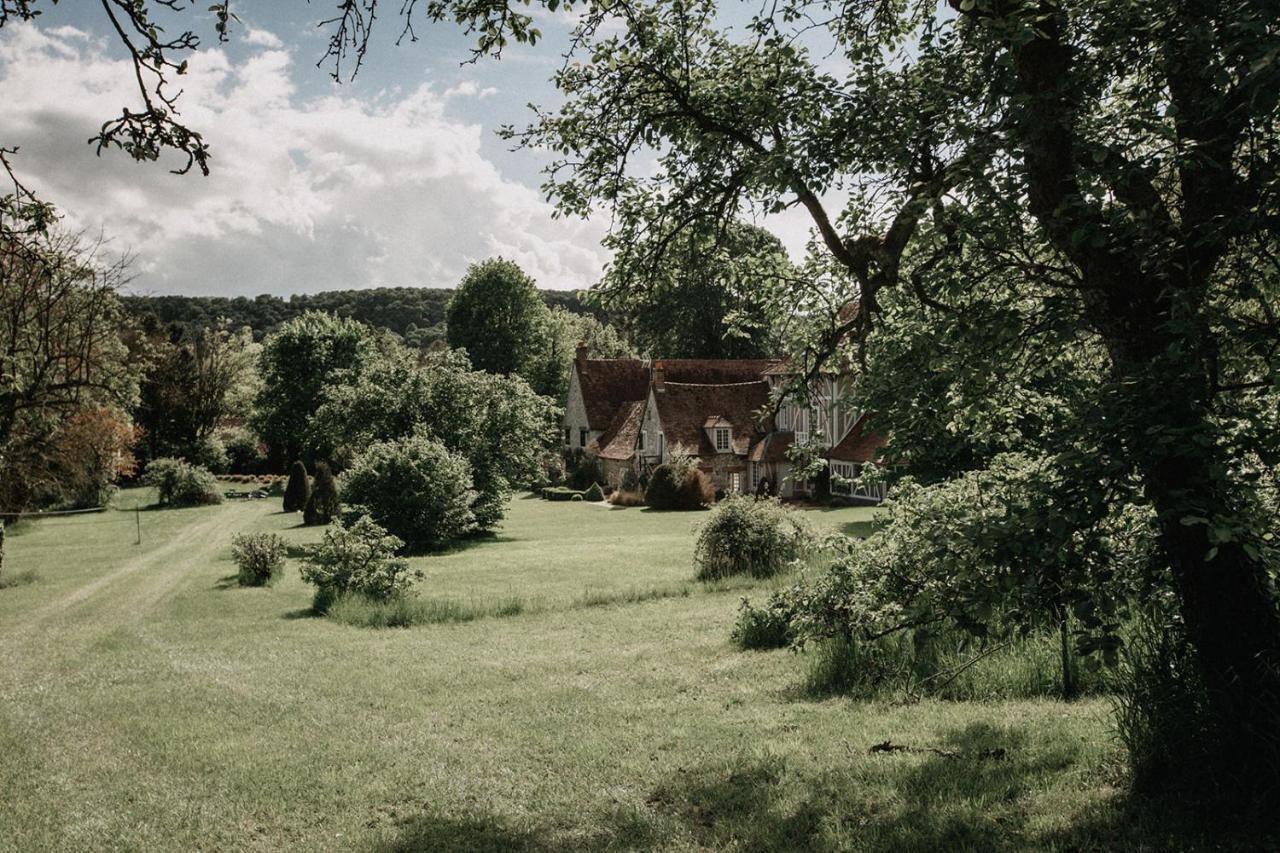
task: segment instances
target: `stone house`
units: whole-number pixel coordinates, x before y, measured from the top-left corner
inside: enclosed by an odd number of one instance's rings
[[[773,491],[785,497],[813,495],[818,484],[794,479],[786,450],[796,443],[813,444],[828,461],[830,492],[859,500],[879,501],[884,491],[859,485],[861,466],[876,459],[887,441],[868,427],[869,415],[851,408],[852,379],[845,375],[823,376],[812,386],[807,403],[782,395],[791,368],[788,361],[687,359],[590,359],[585,345],[579,345],[573,367],[563,423],[563,449],[597,458],[607,484],[618,486],[627,469],[643,473],[679,454],[694,457],[718,491],[752,493],[766,477]],[[775,415],[770,402],[781,396]]]

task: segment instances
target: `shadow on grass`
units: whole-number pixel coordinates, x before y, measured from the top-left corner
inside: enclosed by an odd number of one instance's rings
[[[1085,749],[1068,737],[1038,736],[1022,727],[977,723],[946,730],[930,743],[870,754],[870,744],[849,743],[847,760],[830,761],[825,769],[795,766],[782,755],[746,755],[674,771],[652,787],[642,803],[578,808],[571,826],[550,822],[517,823],[502,815],[473,813],[461,818],[426,813],[399,821],[397,839],[379,849],[390,851],[444,850],[523,851],[692,848],[752,851],[928,851],[1276,849],[1257,836],[1237,838],[1219,831],[1208,838],[1205,830],[1115,794],[1109,796],[1097,769],[1083,767]],[[1100,791],[1093,805],[1074,795],[1083,785]]]
[[[32,584],[37,582],[39,578],[38,574],[33,570],[25,570],[18,572],[10,572],[0,575],[0,590],[8,588],[18,587]]]
[[[1203,829],[1147,809],[1118,795],[1073,813],[1043,814],[1058,804],[1051,792],[1078,788],[1084,750],[1069,738],[1031,738],[1022,727],[978,723],[945,731],[933,743],[869,754],[870,744],[848,744],[850,762],[844,768],[813,773],[791,769],[784,757],[747,758],[678,772],[655,789],[647,801],[657,814],[673,818],[700,848],[747,850],[988,851],[1038,849],[1083,850],[1106,849],[1143,850],[1266,849],[1257,837],[1235,839],[1219,834],[1205,839]],[[1072,809],[1072,798],[1064,797],[1060,808]],[[1103,787],[1095,772],[1091,785]]]
[[[233,573],[217,580],[212,588],[218,590],[223,590],[239,588],[239,577],[238,573]]]

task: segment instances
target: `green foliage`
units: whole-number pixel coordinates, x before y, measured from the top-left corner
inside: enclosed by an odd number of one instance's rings
[[[190,339],[204,329],[225,324],[232,328],[249,327],[258,341],[310,310],[353,319],[374,328],[388,330],[402,337],[408,345],[420,350],[443,333],[447,303],[454,293],[453,289],[420,287],[393,287],[328,291],[283,297],[268,294],[252,297],[182,296],[178,295],[124,296],[120,300],[127,313],[157,328],[176,328],[183,339]],[[586,311],[575,291],[543,290],[539,294],[548,307],[581,315]]]
[[[159,504],[177,507],[216,504],[221,503],[223,498],[214,475],[204,468],[191,465],[180,459],[162,458],[151,461],[145,468],[142,479],[143,483],[157,489]]]
[[[792,598],[784,593],[774,593],[761,608],[752,606],[747,598],[743,598],[740,604],[738,616],[731,633],[731,641],[740,648],[746,650],[764,650],[782,648],[792,643],[791,621],[794,615]]]
[[[599,502],[604,500],[605,496],[602,488],[599,483],[593,483],[583,494],[584,501]]]
[[[990,468],[927,487],[904,480],[886,502],[882,522],[865,541],[850,540],[830,570],[812,581],[797,621],[802,638],[855,634],[875,636],[947,622],[979,639],[1002,638],[1035,630],[1053,630],[1070,616],[1079,652],[1113,662],[1120,643],[1119,629],[1131,606],[1159,577],[1153,573],[1153,533],[1150,515],[1138,510],[1093,516],[1099,509],[1087,485],[1063,476],[1050,461],[1002,454]]]
[[[745,575],[758,578],[770,577],[797,568],[818,549],[818,536],[801,512],[784,506],[776,499],[762,499],[736,494],[717,503],[699,531],[694,550],[694,562],[698,580],[714,580],[737,575]]]
[[[317,463],[311,491],[304,508],[304,525],[327,525],[338,517],[341,507],[336,480],[328,463],[322,461]]]
[[[548,399],[537,396],[522,379],[473,370],[464,354],[457,352],[430,353],[420,364],[417,356],[398,346],[384,347],[359,370],[346,372],[332,381],[312,422],[314,444],[338,447],[338,456],[350,459],[370,444],[404,438],[417,431],[436,440],[468,461],[476,496],[472,509],[477,529],[489,529],[500,521],[514,484],[526,484],[538,478],[543,453],[555,427],[558,411]]]
[[[621,490],[631,492],[640,491],[641,487],[639,477],[633,467],[627,467],[624,471],[619,485]]]
[[[310,497],[311,491],[311,484],[305,464],[300,460],[295,460],[291,467],[287,483],[284,491],[282,508],[284,512],[296,512],[304,509]]]
[[[723,231],[711,225],[689,229],[659,254],[654,247],[617,246],[619,262],[612,265],[603,280],[586,294],[610,314],[642,351],[658,358],[759,358],[779,355],[778,326],[760,287],[761,280],[794,277],[795,273],[782,243],[765,229],[742,222],[733,222]],[[656,257],[662,259],[656,264],[648,262]]]
[[[584,493],[580,490],[573,489],[563,486],[557,486],[555,487],[548,487],[541,490],[541,495],[545,500],[552,501],[568,501],[575,497],[581,498]]]
[[[235,535],[232,540],[232,555],[238,567],[238,583],[242,586],[264,586],[276,580],[283,568],[287,545],[283,538],[273,533],[250,533]]]
[[[228,472],[235,474],[259,474],[266,473],[267,456],[263,451],[259,437],[249,428],[238,427],[223,431],[221,439],[226,452]]]
[[[437,548],[476,530],[477,524],[473,508],[477,497],[468,460],[422,431],[405,438],[371,444],[341,477],[339,491],[351,514],[365,515],[416,551]]]
[[[709,478],[694,465],[674,461],[657,466],[653,471],[645,495],[645,501],[652,509],[686,511],[703,509],[714,503],[714,494]]]
[[[375,334],[370,328],[354,320],[316,312],[308,312],[284,325],[263,343],[261,358],[262,387],[257,396],[253,422],[254,429],[268,444],[277,458],[299,458],[303,456],[328,455],[330,447],[317,445],[308,429],[309,419],[319,405],[323,391],[331,385],[337,372],[357,369],[373,356],[376,345]]]
[[[534,281],[513,262],[497,258],[471,265],[449,303],[446,318],[450,347],[465,349],[477,369],[499,374],[523,374],[528,368],[547,320],[547,308],[540,298]]]
[[[216,434],[220,424],[229,417],[248,418],[259,385],[257,365],[261,349],[247,328],[234,329],[224,322],[185,334],[177,328],[146,327],[147,370],[133,418],[142,429],[140,451],[146,459],[175,455],[218,472],[228,471],[230,463],[222,442]]]
[[[345,593],[335,597],[325,613],[328,617],[339,623],[368,628],[392,628],[434,624],[467,622],[485,618],[503,618],[522,614],[526,609],[526,602],[518,596],[504,596],[489,600],[470,600],[427,598],[417,596],[399,595],[378,599],[359,593]]]
[[[1109,680],[1115,714],[1116,735],[1127,751],[1135,789],[1145,795],[1189,803],[1209,804],[1218,800],[1224,780],[1213,774],[1214,723],[1203,681],[1181,625],[1153,608],[1133,624],[1118,666]],[[1267,749],[1267,745],[1261,740],[1254,748]]]
[[[387,531],[366,515],[362,515],[349,524],[338,521],[325,530],[321,543],[310,550],[304,558],[301,573],[303,580],[317,586],[317,610],[323,612],[344,594],[358,594],[381,602],[407,594],[414,583],[421,579],[421,573],[410,568],[407,561],[395,555],[405,543]]]

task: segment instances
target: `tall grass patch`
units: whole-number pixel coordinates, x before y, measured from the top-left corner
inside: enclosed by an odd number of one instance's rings
[[[435,624],[468,622],[480,619],[515,616],[530,611],[530,606],[523,598],[513,595],[489,599],[465,600],[454,598],[430,598],[399,595],[386,599],[376,599],[360,593],[338,594],[327,606],[327,617],[343,624],[367,628],[391,628]]]

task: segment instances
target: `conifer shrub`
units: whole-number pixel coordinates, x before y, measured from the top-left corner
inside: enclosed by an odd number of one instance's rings
[[[238,567],[238,583],[242,586],[264,586],[277,579],[283,567],[288,543],[281,537],[272,533],[251,533],[249,534],[237,534],[232,541],[232,555]]]
[[[338,515],[341,508],[336,480],[329,465],[325,462],[319,462],[316,467],[314,480],[310,495],[304,509],[304,525],[329,525]]]
[[[339,486],[340,497],[353,514],[365,514],[415,551],[438,548],[477,529],[473,506],[477,498],[468,461],[439,442],[420,433],[395,441],[374,443],[358,456],[350,469],[343,474]]]
[[[623,474],[620,483],[620,490],[627,492],[632,492],[643,491],[639,477],[633,468],[627,468]]]
[[[302,461],[298,460],[292,464],[287,484],[284,492],[282,508],[284,512],[295,512],[304,510],[310,495],[310,484],[307,470]]]
[[[695,546],[694,562],[699,580],[712,580],[737,575],[747,575],[760,578],[773,576],[796,567],[816,550],[819,538],[801,512],[784,506],[776,499],[760,499],[735,494],[716,505],[700,531]]]
[[[603,489],[599,483],[593,483],[583,494],[584,501],[598,502],[603,501],[605,497]]]

